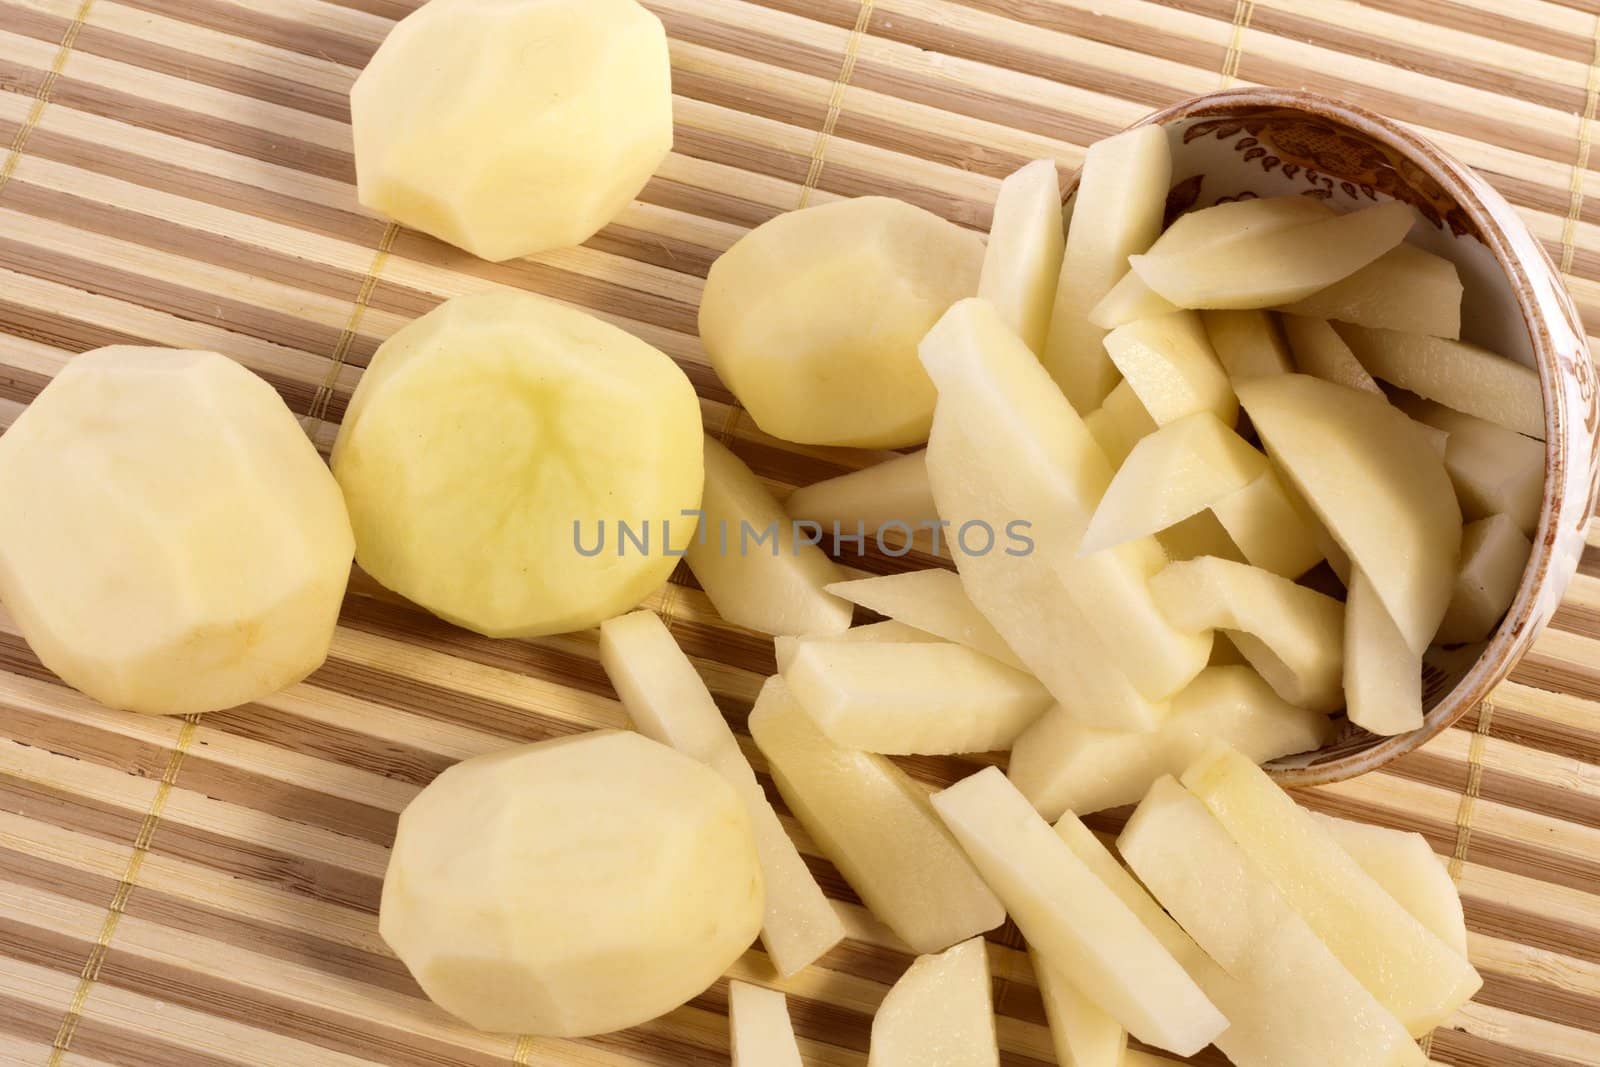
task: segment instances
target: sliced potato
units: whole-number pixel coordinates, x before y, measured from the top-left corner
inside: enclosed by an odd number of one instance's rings
[[[786,997],[780,992],[732,979],[728,991],[731,1053],[733,1067],[803,1067],[789,1015]]]
[[[1411,208],[1401,202],[1388,202],[1348,214],[1289,228],[1251,235],[1182,254],[1159,248],[1132,257],[1129,264],[1151,289],[1181,308],[1264,309],[1305,298],[1364,267],[1400,243],[1416,220]]]
[[[1463,957],[1468,956],[1468,937],[1461,898],[1449,871],[1447,859],[1437,854],[1421,833],[1410,833],[1315,813],[1313,818],[1349,853],[1364,870],[1421,923]]]
[[[1108,331],[1138,320],[1172,313],[1180,309],[1151,290],[1136,273],[1128,269],[1117,283],[1090,311],[1088,318],[1093,325]]]
[[[1294,706],[1278,696],[1253,668],[1246,666],[1214,666],[1207,669],[1173,700],[1171,713],[1155,731],[1099,730],[1055,707],[1019,737],[1011,755],[1008,776],[1045,818],[1058,818],[1066,810],[1085,814],[1138,801],[1155,780],[1166,774],[1181,773],[1216,740],[1225,741],[1258,762],[1316,749],[1331,739],[1334,731],[1327,715]]]
[[[1212,504],[1211,511],[1245,561],[1289,578],[1297,578],[1313,568],[1325,556],[1317,535],[1322,523],[1299,507],[1274,470],[1268,470],[1242,489]]]
[[[1264,198],[1255,197],[1231,201],[1188,212],[1179,217],[1165,230],[1151,247],[1151,252],[1166,256],[1183,256],[1240,242],[1258,240],[1272,233],[1301,227],[1335,217],[1335,212],[1322,201],[1311,197],[1296,195]]]
[[[1244,310],[1210,310],[1202,313],[1202,321],[1212,346],[1231,383],[1254,378],[1292,372],[1294,368],[1289,347],[1273,314],[1265,310],[1248,309]]]
[[[1403,242],[1367,266],[1325,288],[1281,309],[1291,314],[1377,328],[1455,339],[1460,337],[1463,286],[1454,262]]]
[[[1273,459],[1358,567],[1369,577],[1414,652],[1425,651],[1448,605],[1460,543],[1460,511],[1443,463],[1414,422],[1381,398],[1298,374],[1241,383],[1239,397]]]
[[[1402,406],[1415,419],[1448,435],[1444,462],[1466,517],[1477,519],[1505,513],[1525,534],[1531,536],[1536,529],[1543,501],[1545,474],[1545,449],[1542,443],[1487,421],[1427,401],[1407,400]]]
[[[1148,413],[1159,426],[1199,411],[1210,411],[1230,427],[1237,419],[1238,405],[1227,376],[1217,358],[1199,318],[1194,312],[1180,312],[1159,318],[1140,320],[1106,334],[1104,345],[1117,369],[1122,373]]]
[[[965,647],[949,643],[905,643],[801,641],[783,675],[791,694],[834,744],[870,752],[904,755],[982,753],[1006,748],[1052,703],[1049,693],[1030,676]]]
[[[1382,395],[1382,391],[1338,333],[1327,321],[1295,315],[1284,315],[1282,321],[1299,371],[1346,387]]]
[[[939,954],[919,956],[889,991],[874,1016],[867,1067],[999,1067],[999,1054],[987,951],[983,938],[972,938]]]
[[[1115,467],[1124,462],[1138,441],[1158,427],[1128,382],[1122,381],[1114,387],[1101,407],[1084,418],[1085,425]]]
[[[1018,670],[1026,670],[1025,666],[967,596],[958,573],[941,569],[929,569],[838,583],[828,587],[829,592],[868,610],[915,628],[975,650]]]
[[[1105,332],[1088,321],[1089,313],[1128,270],[1128,257],[1147,250],[1161,231],[1171,174],[1171,154],[1165,131],[1156,126],[1144,126],[1095,143],[1086,153],[1075,197],[1049,334],[1041,361],[1078,412],[1094,411],[1116,383],[1118,373],[1107,357],[1102,344]]]
[[[1333,711],[1344,705],[1342,688],[1344,605],[1337,600],[1261,568],[1214,558],[1173,563],[1151,580],[1151,588],[1163,610],[1182,627],[1223,629],[1278,694],[1294,705],[1317,711]],[[1261,645],[1271,652],[1270,658],[1255,654]]]
[[[1029,952],[1058,1063],[1067,1067],[1123,1067],[1128,1037],[1126,1029],[1102,1009],[1073,982],[1036,949],[1029,946]]]
[[[802,544],[787,513],[747,465],[718,441],[704,438],[705,478],[700,534],[687,548],[687,564],[721,616],[736,625],[774,635],[841,632],[850,626],[854,607],[825,591],[826,586],[842,578],[842,571],[815,544]]]
[[[1472,415],[1541,441],[1547,433],[1539,376],[1532,368],[1466,342],[1341,324],[1339,331],[1360,361],[1373,376],[1452,409]]]
[[[1422,656],[1410,648],[1365,574],[1356,569],[1350,581],[1346,611],[1344,685],[1349,721],[1377,735],[1390,736],[1418,729],[1423,725],[1422,688]]]
[[[815,641],[904,643],[924,643],[941,641],[939,637],[892,620],[855,627],[836,633],[800,636],[779,635],[774,638],[775,660],[780,673],[784,671],[793,658],[801,643]]]
[[[1270,471],[1266,458],[1207,410],[1170,422],[1139,442],[1115,476],[1094,514],[1079,550],[1083,553],[1095,552],[1168,529],[1243,488]]]
[[[1509,517],[1501,515],[1478,520],[1465,526],[1461,549],[1461,566],[1456,578],[1450,603],[1438,632],[1439,642],[1453,644],[1486,640],[1513,602],[1532,551],[1532,544]]]
[[[1196,513],[1157,534],[1156,539],[1173,562],[1209,556],[1245,562],[1245,557],[1228,532],[1210,510]]]
[[[871,911],[915,952],[936,952],[1002,924],[1006,913],[930,806],[927,790],[885,757],[845,749],[831,743],[793,698],[780,677],[766,681],[749,718],[749,732],[768,761],[773,779],[790,810]]]
[[[996,767],[990,767],[935,795],[932,803],[1004,903],[1026,939],[1140,1041],[1184,1055],[1191,1055],[1216,1039],[1228,1023],[1179,964],[1119,898],[1067,846]]]
[[[1065,247],[1060,182],[1054,160],[1042,159],[1032,162],[1006,178],[1000,186],[977,294],[993,303],[1002,318],[1035,353],[1044,353]]]
[[[911,533],[935,524],[938,519],[928,482],[924,452],[918,451],[795,490],[784,503],[785,510],[793,519],[814,522],[831,533],[836,526],[844,533],[873,533],[889,524],[904,524]]]

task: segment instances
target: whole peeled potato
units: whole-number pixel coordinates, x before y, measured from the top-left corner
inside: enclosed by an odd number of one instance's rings
[[[350,97],[360,200],[364,205],[489,260],[500,261],[581,244],[617,216],[639,192],[670,151],[673,138],[671,75],[666,36],[660,20],[633,0],[433,0],[397,24],[357,81]]]
[[[480,1030],[574,1037],[625,1029],[664,1014],[702,992],[748,948],[760,929],[766,899],[749,818],[731,786],[709,767],[636,733],[601,731],[480,756],[447,770],[411,802],[401,817],[382,895],[379,932],[437,1004]]]
[[[216,353],[115,346],[78,356],[58,374],[0,440],[0,596],[40,660],[71,685],[110,707],[153,714],[185,714],[223,709],[264,697],[307,676],[326,659],[349,574],[354,545],[339,488],[295,418],[268,383]]]
[[[589,315],[522,292],[497,292],[455,298],[402,330],[382,345],[357,387],[335,444],[332,469],[345,493],[355,534],[357,562],[380,583],[453,622],[492,637],[523,637],[585,629],[635,606],[665,582],[694,534],[704,478],[701,415],[697,397],[685,374],[661,351]],[[622,540],[618,523],[626,523],[636,540]]]
[[[718,373],[764,432],[794,443],[888,448],[926,442],[937,394],[917,358],[917,344],[953,303],[976,293],[985,247],[978,236],[917,207],[890,198],[868,197],[825,204],[780,216],[751,231],[716,261],[706,281],[699,318],[700,335]]]

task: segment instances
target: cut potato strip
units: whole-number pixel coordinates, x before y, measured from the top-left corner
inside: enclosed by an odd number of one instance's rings
[[[948,643],[901,643],[801,641],[783,674],[791,694],[835,744],[870,752],[903,755],[982,753],[1006,748],[1052,703],[1050,695],[1034,678],[964,646]]]
[[[1531,368],[1483,348],[1463,342],[1427,336],[1343,325],[1338,329],[1360,361],[1373,376],[1452,409],[1478,417],[1536,439],[1546,439],[1545,415],[1538,373]]]
[[[816,641],[900,643],[920,643],[939,642],[941,638],[893,620],[889,620],[856,627],[834,634],[810,635],[801,637],[781,635],[774,638],[775,660],[780,673],[785,670],[802,643]]]
[[[1001,182],[977,294],[991,302],[1004,320],[1035,353],[1044,353],[1064,252],[1064,228],[1059,178],[1054,160],[1041,159],[1024,166]]]
[[[1103,330],[1108,331],[1138,320],[1172,313],[1181,310],[1152,290],[1135,273],[1128,269],[1121,279],[1089,313],[1089,322]]]
[[[1358,568],[1366,573],[1413,650],[1421,654],[1431,641],[1449,601],[1460,544],[1460,510],[1442,461],[1413,421],[1381,398],[1297,374],[1240,383],[1239,397],[1273,459]]]
[[[988,552],[957,551],[956,562],[969,596],[1016,653],[1060,701],[1099,708],[1105,724],[1144,729],[1152,722],[1153,708],[1129,703],[1121,688],[1129,682],[1144,701],[1162,701],[1198,674],[1209,654],[1211,634],[1185,632],[1164,619],[1148,592],[1147,579],[1166,559],[1154,540],[1135,541],[1108,552],[1080,558],[1076,550],[1088,521],[1111,479],[1109,462],[1069,403],[1051,387],[1040,365],[984,301],[959,302],[923,342],[923,358],[941,394],[928,454],[930,477],[941,511],[1001,532],[1025,523],[1031,551],[997,544]]]
[[[1209,411],[1201,411],[1163,426],[1139,442],[1117,472],[1097,508],[1080,547],[1080,553],[1096,552],[1167,529],[1243,489],[1270,470],[1266,458]]]
[[[1445,463],[1465,516],[1476,519],[1504,513],[1529,537],[1537,527],[1543,500],[1545,447],[1542,443],[1482,419],[1446,408],[1433,402],[1407,397],[1400,404],[1413,418],[1448,434]]]
[[[1299,507],[1275,471],[1268,470],[1244,488],[1212,505],[1211,511],[1245,561],[1289,578],[1297,578],[1313,568],[1325,555],[1318,536],[1320,522]]]
[[[1515,596],[1532,551],[1532,543],[1509,517],[1501,515],[1475,521],[1464,528],[1461,550],[1461,567],[1456,577],[1450,603],[1438,632],[1437,639],[1446,644],[1466,643],[1485,640],[1508,610]]]
[[[1140,320],[1111,332],[1104,339],[1106,349],[1145,409],[1159,426],[1201,411],[1210,411],[1230,427],[1237,421],[1238,404],[1227,377],[1211,346],[1197,313],[1179,312],[1159,318]]]
[[[772,776],[790,810],[871,911],[915,952],[936,952],[1002,924],[1006,912],[929,805],[928,791],[885,757],[845,749],[831,743],[789,693],[781,677],[767,680],[748,719],[750,732],[770,766]]]
[[[1157,126],[1144,126],[1095,143],[1086,153],[1077,186],[1046,346],[1041,360],[1077,412],[1096,410],[1117,381],[1117,372],[1102,347],[1105,331],[1091,324],[1087,316],[1128,269],[1128,257],[1146,251],[1160,234],[1171,180],[1171,155],[1166,133]]]
[[[1127,1030],[1102,1009],[1035,948],[1030,947],[1029,951],[1058,1063],[1067,1067],[1122,1067],[1127,1046]]]
[[[1235,200],[1188,212],[1173,221],[1149,249],[1152,254],[1177,257],[1259,239],[1269,234],[1301,227],[1334,218],[1336,213],[1320,199],[1297,195],[1266,198],[1250,198]]]
[[[797,489],[785,502],[785,510],[793,519],[814,522],[830,533],[837,527],[842,533],[875,532],[891,524],[903,524],[911,534],[938,523],[938,517],[929,487],[924,452],[918,451],[876,465]]]
[[[1421,923],[1464,958],[1468,955],[1467,931],[1461,897],[1450,875],[1446,858],[1435,853],[1425,836],[1315,813],[1314,817],[1363,869]]]
[[[1362,269],[1306,298],[1280,309],[1288,313],[1318,319],[1328,319],[1369,327],[1455,339],[1460,338],[1463,286],[1454,262],[1403,242]]]
[[[1351,388],[1382,395],[1382,390],[1356,357],[1347,344],[1327,321],[1295,315],[1284,315],[1282,319],[1284,331],[1289,341],[1297,367],[1300,372]]]
[[[1272,313],[1264,310],[1211,310],[1202,313],[1202,322],[1213,349],[1231,382],[1247,381],[1254,378],[1293,372],[1294,367],[1288,345]]]
[[[733,786],[750,817],[767,892],[761,940],[779,973],[788,976],[804,969],[844,938],[846,928],[815,881],[772,808],[732,732],[697,671],[654,612],[642,611],[608,621],[601,626],[600,659],[637,731],[711,767]]]
[[[1123,463],[1138,441],[1157,429],[1157,425],[1128,382],[1123,381],[1113,388],[1101,408],[1085,417],[1084,423],[1115,468]]]
[[[1472,966],[1407,912],[1342,849],[1327,831],[1259,768],[1238,753],[1220,747],[1188,769],[1182,781],[1224,827],[1254,863],[1260,867],[1340,961],[1416,1037],[1441,1024],[1482,986],[1482,981]],[[1229,960],[1216,956],[1225,967]]]
[[[803,1067],[789,1014],[786,999],[783,993],[736,980],[729,982],[729,1013],[732,1067]]]
[[[1217,1044],[1240,1067],[1425,1067],[1428,1061],[1402,1025],[1357,980],[1204,805],[1171,778],[1161,778],[1139,806],[1117,843],[1120,853],[1161,906],[1141,915],[1159,930],[1167,912],[1205,952],[1192,965],[1206,988],[1229,1015],[1231,1025]]]
[[[941,569],[929,569],[832,584],[829,592],[868,610],[955,643],[973,649],[1016,669],[1025,671],[1026,667],[967,596],[958,573]]]
[[[1344,686],[1349,721],[1377,735],[1390,736],[1417,730],[1423,725],[1422,688],[1422,656],[1412,650],[1363,572],[1352,572],[1346,607]]]
[[[699,532],[687,551],[687,564],[720,615],[730,623],[773,635],[839,632],[851,626],[853,606],[825,592],[825,586],[843,578],[838,566],[814,544],[804,544],[796,537],[793,522],[756,475],[727,448],[707,436],[705,443],[706,481]]]
[[[1004,903],[1026,939],[1140,1041],[1183,1055],[1191,1055],[1215,1040],[1228,1023],[1175,959],[1034,810],[998,769],[990,767],[933,796],[934,806]]]
[[[999,1053],[987,951],[982,938],[973,938],[938,954],[917,958],[886,995],[873,1019],[868,1067],[999,1067]]]
[[[1148,254],[1130,257],[1130,266],[1151,289],[1179,307],[1197,309],[1235,309],[1266,308],[1303,299],[1364,267],[1401,243],[1416,219],[1411,208],[1401,202],[1389,202],[1348,214],[1293,227],[1245,236],[1180,253],[1154,246]]]
[[[1096,729],[1054,707],[1018,739],[1009,762],[1009,777],[1045,818],[1059,818],[1063,812],[1089,813],[1138,801],[1159,776],[1181,773],[1215,741],[1222,740],[1259,762],[1316,749],[1331,739],[1335,730],[1326,715],[1297,707],[1281,699],[1252,667],[1244,666],[1214,666],[1207,669],[1173,700],[1171,714],[1155,731],[1139,732]]]
[[[1261,568],[1214,558],[1173,563],[1152,579],[1151,588],[1163,610],[1180,626],[1222,629],[1279,695],[1294,705],[1316,711],[1331,712],[1343,706],[1342,674],[1345,606],[1337,600]],[[1264,647],[1271,656],[1259,656],[1257,647]]]
[[[1171,560],[1180,561],[1210,556],[1242,562],[1247,560],[1225,528],[1211,511],[1201,511],[1158,533],[1156,538]]]

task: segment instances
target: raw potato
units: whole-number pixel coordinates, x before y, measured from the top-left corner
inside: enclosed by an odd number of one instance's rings
[[[712,768],[734,788],[750,820],[767,891],[762,938],[773,964],[782,976],[794,975],[824,954],[845,937],[844,925],[809,871],[767,799],[733,733],[699,675],[657,615],[643,610],[601,624],[600,660],[636,730]]]
[[[1218,1044],[1241,1067],[1426,1067],[1428,1060],[1398,1021],[1366,991],[1205,806],[1171,778],[1161,778],[1139,806],[1117,843],[1121,855],[1152,894],[1205,953],[1197,961],[1185,953],[1182,957],[1229,1016],[1231,1025]],[[1140,913],[1145,922],[1161,930],[1165,913],[1157,908]]]
[[[495,292],[456,298],[401,330],[380,347],[354,393],[332,453],[332,465],[349,507],[360,565],[380,583],[452,622],[492,637],[525,637],[584,629],[635,606],[664,583],[694,534],[703,478],[699,401],[686,376],[664,353],[591,316],[522,292]],[[644,542],[623,545],[622,521]],[[588,549],[603,536],[598,554]]]
[[[953,302],[976,293],[984,254],[982,238],[926,211],[890,198],[869,197],[830,203],[780,215],[745,236],[717,260],[707,277],[699,315],[700,335],[716,371],[764,432],[787,441],[809,444],[893,448],[926,441],[936,394],[917,361],[917,343]]]
[[[1140,439],[1157,430],[1157,424],[1145,408],[1131,385],[1125,380],[1113,388],[1101,408],[1085,417],[1083,421],[1114,467],[1121,466]]]
[[[1152,590],[1163,610],[1179,625],[1194,628],[1217,628],[1223,630],[1278,694],[1292,704],[1315,711],[1332,712],[1343,706],[1342,674],[1345,607],[1339,601],[1264,569],[1214,558],[1173,563],[1151,580]]]
[[[75,356],[0,438],[0,596],[36,656],[64,681],[109,707],[152,714],[183,714],[219,710],[257,700],[304,678],[326,659],[350,571],[354,541],[339,489],[291,413],[269,385],[221,354],[115,346]]]
[[[1371,328],[1381,328],[1454,339],[1460,336],[1463,286],[1453,262],[1404,242],[1348,277],[1282,309],[1291,314],[1320,319],[1330,319]]]
[[[1468,956],[1468,938],[1462,902],[1444,857],[1437,855],[1422,834],[1410,833],[1314,813],[1315,819],[1397,902],[1461,956]]]
[[[1087,679],[1115,666],[1147,701],[1165,700],[1201,671],[1209,654],[1211,635],[1174,628],[1155,606],[1147,587],[1148,577],[1166,561],[1158,545],[1149,538],[1086,557],[1075,551],[1112,474],[1106,458],[1061,392],[1052,389],[1039,364],[984,301],[958,303],[924,341],[921,354],[940,391],[938,415],[929,450],[929,474],[942,512],[1003,530],[1018,519],[1029,522],[1035,551],[1018,557],[999,547],[986,554],[956,553],[967,593],[1058,700],[1085,702],[1097,697]],[[1141,709],[1098,701],[1107,722],[1135,728],[1150,718]],[[1086,627],[1099,634],[1101,649],[1084,643]],[[1053,616],[1044,630],[1029,614]]]
[[[1172,313],[1180,309],[1154,292],[1131,270],[1124,272],[1121,279],[1090,311],[1087,321],[1106,332],[1138,320]]]
[[[1258,233],[1202,247],[1187,253],[1156,247],[1148,254],[1130,258],[1130,266],[1153,290],[1180,308],[1231,309],[1266,308],[1303,299],[1364,267],[1401,243],[1416,219],[1407,204],[1389,202],[1348,214],[1297,226]]]
[[[1371,375],[1452,409],[1472,415],[1541,441],[1546,437],[1546,424],[1539,377],[1535,370],[1477,346],[1441,338],[1343,325],[1339,331]]]
[[[916,643],[940,642],[941,638],[895,621],[889,620],[856,627],[837,633],[800,636],[779,635],[774,638],[775,660],[780,673],[786,670],[803,642],[847,642]]]
[[[1364,573],[1353,571],[1346,607],[1344,689],[1350,722],[1380,736],[1391,736],[1419,729],[1423,724],[1422,689],[1422,656],[1411,649]]]
[[[1029,164],[1006,178],[1000,186],[977,295],[993,303],[1001,317],[1035,353],[1044,353],[1064,251],[1064,231],[1061,190],[1054,160],[1042,159]]]
[[[804,543],[797,535],[793,522],[757,476],[736,455],[711,437],[704,437],[705,485],[700,534],[687,548],[687,564],[720,615],[729,623],[776,636],[841,632],[850,626],[854,611],[848,603],[827,593],[824,587],[843,578],[840,569],[817,545]]]
[[[1105,346],[1118,370],[1122,373],[1147,412],[1159,426],[1201,411],[1210,411],[1229,427],[1237,421],[1238,405],[1227,376],[1217,358],[1197,313],[1177,312],[1160,318],[1141,320],[1119,328],[1106,336]]]
[[[748,719],[750,732],[769,764],[771,774],[790,810],[871,911],[916,953],[936,952],[1002,924],[1006,912],[931,808],[928,789],[908,776],[886,757],[845,749],[831,743],[789,693],[781,677],[767,680]]]
[[[783,993],[736,980],[729,982],[729,1012],[732,1067],[803,1067],[788,1011],[786,998]]]
[[[1293,372],[1294,368],[1289,347],[1272,313],[1264,310],[1211,310],[1202,313],[1202,321],[1213,349],[1231,382],[1247,381],[1254,378]]]
[[[1403,402],[1402,406],[1413,418],[1448,434],[1444,465],[1454,485],[1464,514],[1474,520],[1504,513],[1525,533],[1531,537],[1537,526],[1543,501],[1545,448],[1542,443],[1495,424],[1427,401]]]
[[[1245,561],[1289,578],[1298,578],[1317,565],[1325,556],[1319,544],[1320,522],[1298,507],[1275,471],[1269,470],[1245,488],[1213,504],[1211,510]]]
[[[1191,767],[1182,780],[1277,887],[1341,962],[1416,1037],[1438,1026],[1476,993],[1483,983],[1470,964],[1408,913],[1344,851],[1307,811],[1303,810],[1260,769],[1237,753],[1221,747]]]
[[[673,142],[672,90],[667,38],[660,20],[633,0],[432,0],[397,25],[354,85],[350,99],[360,200],[364,205],[489,260],[500,261],[582,244],[627,208],[668,154]]]
[[[1049,693],[1031,676],[963,646],[947,643],[904,643],[801,641],[783,674],[791,694],[835,744],[872,753],[933,755],[988,752],[1004,749],[1052,703]]]
[[[1460,543],[1460,510],[1442,462],[1413,421],[1381,398],[1298,374],[1241,383],[1238,395],[1271,456],[1354,563],[1368,576],[1414,652],[1423,652],[1432,639],[1449,600]]]
[[[1146,250],[1160,233],[1171,179],[1171,154],[1166,132],[1156,126],[1145,126],[1099,141],[1086,152],[1074,200],[1047,343],[1041,360],[1077,412],[1090,412],[1098,407],[1117,382],[1117,372],[1102,347],[1105,331],[1088,321],[1090,313],[1128,270],[1128,257]]]
[[[1382,391],[1335,329],[1325,320],[1286,315],[1281,319],[1299,371],[1346,387],[1381,395]]]
[[[998,1067],[999,1057],[989,965],[983,938],[973,938],[936,955],[923,955],[914,962],[889,991],[877,1010],[872,1027],[868,1067]]]
[[[1227,531],[1210,511],[1205,510],[1182,520],[1156,535],[1156,539],[1172,561],[1179,561],[1211,556],[1244,562],[1244,556]]]
[[[701,993],[746,951],[762,925],[763,881],[748,817],[733,788],[709,767],[635,733],[598,731],[475,757],[446,771],[412,801],[402,814],[384,883],[379,932],[435,1003],[481,1031],[575,1038],[624,1029],[658,1017]]]
[[[1227,1027],[1227,1022],[1165,948],[1035,812],[999,769],[991,766],[935,795],[932,803],[1003,902],[1025,938],[1141,1042],[1190,1056],[1212,1042]]]
[[[1064,1067],[1123,1067],[1128,1035],[1126,1029],[1097,1005],[1036,949],[1030,947],[1029,951],[1058,1063]]]
[[[1140,441],[1118,471],[1095,512],[1079,551],[1083,553],[1095,552],[1165,530],[1241,490],[1270,471],[1265,457],[1207,410],[1171,422]]]
[[[919,451],[795,490],[783,506],[793,519],[815,522],[831,535],[837,525],[842,533],[873,533],[891,524],[904,524],[911,534],[938,522],[926,468],[925,453]]]
[[[1456,577],[1450,604],[1438,632],[1437,639],[1446,645],[1486,640],[1512,604],[1532,551],[1532,544],[1512,520],[1502,515],[1479,520],[1467,525],[1463,533],[1460,569]]]
[[[1098,729],[1078,721],[1058,708],[1050,711],[1019,738],[1011,754],[1008,775],[1039,812],[1051,820],[1070,810],[1082,815],[1139,801],[1156,778],[1181,773],[1216,741],[1225,741],[1258,763],[1319,748],[1332,739],[1335,730],[1325,714],[1297,707],[1281,699],[1253,668],[1246,666],[1214,666],[1207,669],[1173,700],[1171,713],[1156,730],[1145,732]]]
[[[1023,672],[1026,668],[966,594],[958,574],[944,569],[930,569],[837,583],[828,587],[829,592],[868,610],[974,650]]]

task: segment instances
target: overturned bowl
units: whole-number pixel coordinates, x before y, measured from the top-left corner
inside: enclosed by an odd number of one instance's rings
[[[1407,734],[1381,738],[1345,722],[1335,740],[1320,750],[1274,761],[1267,768],[1285,786],[1305,786],[1344,780],[1380,767],[1419,747],[1485,701],[1551,619],[1578,564],[1595,499],[1600,456],[1596,377],[1576,308],[1550,258],[1507,201],[1466,165],[1394,121],[1315,93],[1250,87],[1198,96],[1152,114],[1138,125],[1160,125],[1170,136],[1174,165],[1168,215],[1242,197],[1304,194],[1322,198],[1340,210],[1387,200],[1405,201],[1419,218],[1409,240],[1455,263],[1465,287],[1462,337],[1538,370],[1545,410],[1545,484],[1539,524],[1516,598],[1489,640],[1453,649],[1431,648],[1424,665],[1424,726]],[[1066,189],[1069,206],[1076,182]]]

